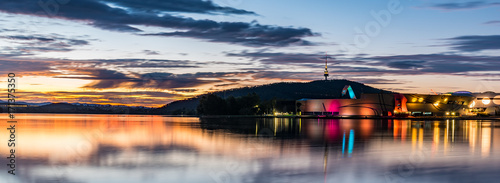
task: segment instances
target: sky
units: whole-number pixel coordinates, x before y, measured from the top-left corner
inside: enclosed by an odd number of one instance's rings
[[[279,82],[305,82],[323,79],[324,61],[327,57],[330,79],[345,79],[360,82],[373,87],[406,93],[450,92],[463,90],[475,92],[500,91],[500,0],[385,0],[373,1],[351,0],[318,0],[314,1],[296,0],[56,0],[0,0],[0,71],[2,91],[7,91],[7,73],[15,73],[17,77],[18,101],[31,102],[54,102],[87,103],[158,107],[171,102],[214,91]]]

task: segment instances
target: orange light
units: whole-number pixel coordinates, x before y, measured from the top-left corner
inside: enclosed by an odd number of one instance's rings
[[[473,101],[469,106],[469,108],[473,108],[475,105],[475,101]]]

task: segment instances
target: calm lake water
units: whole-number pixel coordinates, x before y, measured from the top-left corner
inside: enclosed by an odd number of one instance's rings
[[[318,182],[493,182],[500,181],[500,121],[484,120],[382,120],[360,119],[207,119],[153,116],[37,114],[17,114],[16,176],[7,174],[7,159],[2,158],[0,183],[26,182],[125,183],[131,182],[164,183],[199,182],[215,183]],[[0,156],[8,157],[6,121],[4,116],[0,136]]]

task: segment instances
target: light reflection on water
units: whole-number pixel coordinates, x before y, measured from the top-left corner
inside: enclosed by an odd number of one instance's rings
[[[251,119],[206,119],[151,116],[38,114],[19,114],[17,128],[17,176],[8,175],[4,165],[0,177],[0,182],[182,182],[212,182],[216,183],[235,182],[448,182],[494,182],[500,179],[500,122],[481,120],[454,120],[432,121],[350,119],[289,119],[285,118]],[[7,157],[7,144],[0,146],[1,156]],[[1,132],[0,141],[7,142],[8,135]],[[2,123],[4,130],[7,123]]]

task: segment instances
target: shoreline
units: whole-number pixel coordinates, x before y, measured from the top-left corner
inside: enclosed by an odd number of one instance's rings
[[[412,117],[414,116],[406,117],[379,116],[327,116],[307,115],[303,115],[299,116],[295,115],[279,115],[275,116],[257,115],[212,115],[208,116],[190,115],[175,115],[153,114],[137,114],[132,113],[128,114],[124,113],[17,113],[20,114],[58,114],[89,115],[149,115],[154,116],[177,117],[187,117],[210,118],[289,118],[312,119],[399,119],[422,120],[447,120],[451,119],[466,120],[500,120],[500,116],[481,117],[473,116],[448,116],[450,117],[442,116],[426,116]]]
[[[291,116],[293,115],[287,116],[264,116],[244,115],[218,115],[214,116],[198,116],[196,117],[203,118],[290,118],[313,119],[399,119],[422,120],[447,120],[451,119],[466,120],[500,120],[500,116],[485,117],[467,116],[463,116],[445,117],[439,116],[417,117],[392,117],[370,116]],[[180,117],[182,116],[177,116]]]

